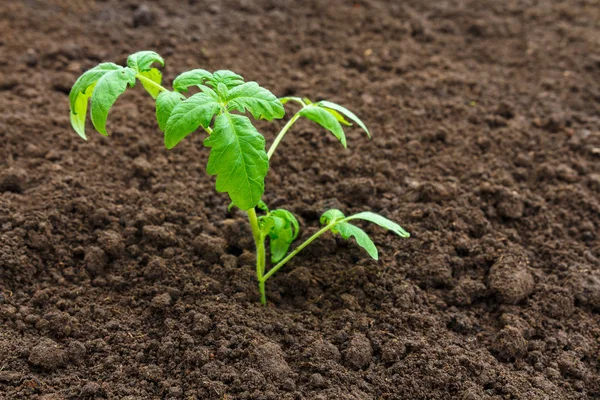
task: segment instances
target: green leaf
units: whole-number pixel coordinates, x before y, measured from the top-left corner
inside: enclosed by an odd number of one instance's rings
[[[230,89],[236,86],[240,85],[244,83],[243,77],[231,71],[227,70],[220,70],[213,73],[211,77],[208,79],[212,86],[216,88],[218,83],[222,83]]]
[[[368,221],[376,224],[386,229],[390,230],[400,236],[408,238],[411,235],[399,225],[396,223],[384,217],[374,213],[370,212],[362,212],[348,217],[348,220],[355,219],[360,219]]]
[[[369,237],[363,230],[358,227],[346,222],[340,222],[332,228],[333,233],[338,233],[346,240],[353,236],[356,240],[357,244],[364,248],[373,259],[378,260],[378,253],[377,249],[375,245]]]
[[[324,100],[317,103],[323,107],[334,110],[342,114],[354,122],[362,128],[367,134],[369,138],[371,138],[371,134],[365,125],[354,113],[342,106],[332,102]]]
[[[130,55],[127,60],[127,65],[134,70],[139,73],[144,72],[150,70],[151,65],[155,62],[159,63],[162,66],[164,66],[164,61],[162,57],[153,51],[140,51]]]
[[[294,101],[302,105],[302,106],[306,105],[303,100],[299,97],[287,96],[289,97],[283,97],[279,98],[280,102],[283,104],[285,104],[291,101]]]
[[[236,110],[243,113],[248,110],[256,120],[260,118],[270,121],[276,118],[282,118],[285,113],[283,106],[277,97],[266,89],[261,87],[255,82],[247,82],[229,90],[227,98],[227,106],[229,110]]]
[[[276,216],[288,222],[291,226],[293,231],[292,240],[296,239],[298,237],[299,231],[299,224],[295,216],[290,212],[284,209],[278,209],[271,212],[270,211],[270,215]]]
[[[329,112],[325,109],[318,106],[310,105],[300,110],[299,114],[317,123],[334,134],[346,149],[347,146],[346,139],[343,129],[341,125],[333,114]]]
[[[160,85],[162,81],[162,73],[156,68],[152,68],[146,71],[139,72],[140,75]],[[143,86],[150,95],[151,95],[155,100],[161,91],[158,87],[153,85],[149,83],[144,80],[140,80]]]
[[[270,240],[271,262],[276,263],[285,257],[293,240],[294,240],[292,228],[290,223],[282,219],[272,215],[275,224],[269,235]]]
[[[90,98],[96,83],[91,84],[93,85],[88,86],[86,92],[81,93],[76,97],[75,104],[71,106],[70,116],[71,124],[73,128],[78,134],[81,137],[85,140],[87,139],[85,132],[85,128],[86,118],[88,103],[89,98]]]
[[[320,218],[320,223],[323,225],[327,225],[331,223],[345,218],[344,214],[339,210],[335,209],[333,209],[326,211]]]
[[[106,122],[109,110],[117,99],[126,89],[128,84],[132,87],[135,85],[136,73],[133,69],[127,67],[112,70],[104,74],[97,82],[91,97],[91,119],[94,126],[97,131],[104,135],[108,135],[106,128]]]
[[[212,78],[213,74],[203,69],[195,69],[190,71],[185,72],[176,77],[172,85],[175,90],[181,92],[187,92],[190,86],[202,85],[208,80]]]
[[[80,137],[87,140],[85,132],[85,121],[88,103],[88,99],[90,98],[96,83],[101,77],[111,71],[122,69],[122,67],[113,63],[103,63],[87,71],[77,79],[72,88],[69,95],[71,124]]]
[[[199,126],[208,127],[210,124],[214,115],[219,111],[220,107],[213,97],[206,93],[202,92],[194,95],[181,102],[174,107],[166,124],[165,131],[165,146],[170,150],[189,134],[196,130]]]
[[[185,99],[185,97],[181,93],[168,91],[164,91],[159,93],[156,99],[156,116],[159,127],[162,132],[164,132],[166,128],[167,122],[175,106]]]
[[[257,208],[268,213],[269,211],[269,209],[267,205],[264,201],[260,200],[256,207]]]
[[[207,168],[207,172],[211,175],[217,175],[216,190],[220,192],[227,192],[236,206],[243,210],[247,210],[257,205],[261,199],[264,191],[264,181],[269,168],[268,159],[265,149],[265,139],[254,127],[248,118],[244,116],[224,112],[216,118],[212,134],[204,141],[204,145],[211,148]]]
[[[330,113],[335,117],[337,121],[344,125],[349,126],[353,125],[352,124],[344,118],[344,116],[335,110],[323,107],[321,108],[323,108]]]

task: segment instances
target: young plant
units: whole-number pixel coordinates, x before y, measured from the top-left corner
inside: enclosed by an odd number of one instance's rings
[[[279,99],[268,90],[253,82],[245,82],[241,75],[225,70],[213,72],[197,69],[182,73],[173,82],[171,91],[162,86],[162,74],[153,64],[164,66],[163,58],[153,51],[141,51],[129,56],[125,67],[110,63],[103,63],[87,71],[77,79],[69,95],[71,124],[74,130],[86,141],[85,127],[88,104],[91,97],[90,117],[94,128],[103,135],[108,135],[106,124],[109,111],[120,95],[139,80],[145,89],[156,101],[156,117],[160,130],[164,132],[164,144],[170,150],[188,135],[201,128],[208,134],[203,144],[210,149],[207,168],[208,174],[216,176],[216,191],[228,193],[231,200],[230,208],[235,206],[247,213],[256,247],[256,272],[262,305],[266,303],[265,285],[268,279],[314,240],[329,231],[346,239],[354,237],[357,244],[364,248],[373,259],[378,259],[377,249],[367,234],[351,222],[357,220],[370,221],[403,237],[409,237],[408,233],[396,223],[371,212],[363,212],[346,217],[341,211],[333,209],[324,213],[320,220],[323,227],[289,253],[290,246],[300,233],[299,223],[292,213],[283,209],[270,210],[262,200],[266,176],[269,168],[269,160],[285,135],[298,119],[303,117],[315,122],[333,134],[343,146],[347,146],[343,125],[350,126],[353,121],[370,136],[369,130],[355,114],[340,105],[327,101],[312,102],[306,98],[286,97]],[[259,133],[245,114],[249,113],[255,119],[273,120],[282,118],[285,113],[283,105],[290,101],[298,103],[301,107],[284,126],[267,151],[265,138]],[[267,269],[265,242],[269,239],[272,267]],[[188,97],[184,95],[190,87],[198,88],[199,92]]]

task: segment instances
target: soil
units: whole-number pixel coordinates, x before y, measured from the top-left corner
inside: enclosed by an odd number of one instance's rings
[[[2,1],[0,23],[0,399],[592,399],[600,397],[600,8],[597,0],[360,1],[157,1]],[[347,128],[348,151],[314,124],[302,120],[285,139],[272,161],[265,200],[272,206],[288,208],[299,216],[304,239],[317,229],[320,212],[333,205],[347,213],[369,209],[400,222],[413,236],[404,240],[373,226],[365,226],[380,249],[380,262],[371,261],[358,245],[328,236],[310,246],[268,283],[269,307],[260,307],[254,278],[253,247],[243,212],[227,213],[228,197],[214,192],[214,179],[205,173],[207,152],[198,133],[171,151],[164,150],[150,97],[139,87],[122,96],[109,117],[109,139],[89,131],[89,142],[81,141],[69,126],[68,91],[80,73],[102,61],[125,62],[127,54],[150,48],[166,57],[165,82],[189,68],[231,69],[279,94],[325,98],[344,104],[361,116],[374,134],[368,141],[359,129]],[[258,124],[270,142],[285,121]]]

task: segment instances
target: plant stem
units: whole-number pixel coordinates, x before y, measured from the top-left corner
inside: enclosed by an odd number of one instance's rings
[[[161,85],[144,76],[139,74],[137,74],[136,77],[141,81],[145,83],[155,87],[160,91],[168,91],[168,89],[167,89]]]
[[[341,221],[336,221],[329,224],[318,231],[296,248],[287,256],[281,261],[262,276],[263,283],[282,267],[291,259],[307,246],[315,240],[320,236],[325,233],[338,223]]]
[[[251,208],[248,212],[249,223],[250,223],[256,247],[256,271],[260,294],[261,296],[261,303],[266,306],[266,299],[265,286],[263,278],[266,262],[266,254],[264,244],[264,237],[261,233],[255,208]]]
[[[300,116],[300,114],[296,113],[287,123],[278,134],[273,143],[269,149],[267,154],[269,159],[271,158],[275,150],[287,132]]]

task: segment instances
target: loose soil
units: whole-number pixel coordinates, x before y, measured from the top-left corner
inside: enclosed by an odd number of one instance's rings
[[[600,399],[600,6],[597,1],[458,0],[452,1],[164,1],[142,4],[135,1],[6,1],[0,7],[0,399]],[[299,214],[304,239],[317,229],[319,213],[332,205],[348,213],[369,209],[400,222],[413,236],[404,240],[373,226],[365,226],[380,248],[381,261],[373,261],[355,244],[329,236],[308,248],[268,283],[269,307],[259,306],[253,268],[253,244],[242,212],[227,213],[228,197],[214,192],[214,179],[205,173],[207,154],[199,132],[172,151],[165,150],[155,122],[152,100],[138,87],[122,96],[109,118],[109,139],[90,132],[90,142],[82,142],[70,128],[67,97],[71,85],[82,72],[102,61],[124,63],[127,55],[140,49],[153,49],[166,57],[165,81],[190,68],[231,69],[279,94],[325,98],[347,105],[365,120],[375,136],[369,142],[358,129],[348,128],[348,151],[316,125],[303,121],[288,135],[272,161],[265,200]],[[283,122],[258,124],[270,142]]]

